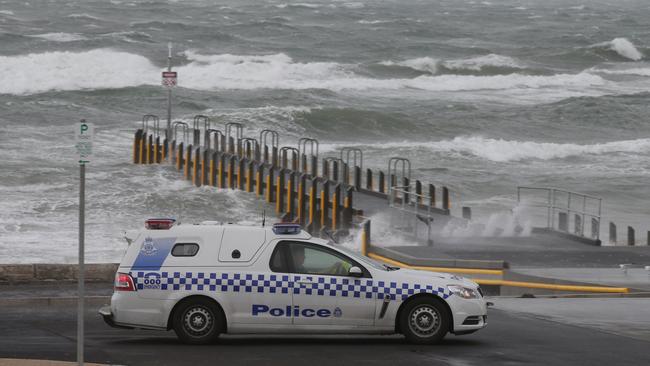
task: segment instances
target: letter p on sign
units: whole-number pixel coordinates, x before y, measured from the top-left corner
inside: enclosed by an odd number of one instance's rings
[[[94,133],[94,128],[93,124],[85,122],[85,119],[75,125],[75,147],[77,151],[80,165],[89,162],[92,155],[92,148]]]

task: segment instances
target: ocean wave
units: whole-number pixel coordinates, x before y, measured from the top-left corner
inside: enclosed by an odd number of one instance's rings
[[[386,90],[409,89],[417,89],[431,91],[458,91],[520,89],[534,89],[546,87],[586,87],[602,85],[606,82],[600,76],[587,73],[571,74],[560,74],[548,76],[533,76],[514,73],[506,75],[478,76],[468,75],[423,75],[413,78],[378,79],[363,77],[352,72],[355,65],[350,65],[328,62],[296,63],[286,54],[278,54],[261,56],[217,55],[204,55],[189,51],[185,55],[192,62],[177,69],[182,77],[181,86],[202,90],[225,89],[327,89],[332,91],[382,89]],[[415,60],[408,63],[421,68],[433,67],[434,63],[433,59]]]
[[[100,20],[100,18],[93,16],[87,13],[72,13],[74,14],[70,14],[67,16],[68,18],[79,19],[96,20]]]
[[[29,37],[45,39],[46,40],[56,42],[71,42],[78,41],[87,40],[87,38],[80,34],[74,33],[70,33],[56,32],[54,33],[48,33],[33,35],[29,35]]]
[[[360,20],[356,22],[360,24],[378,24],[389,23],[393,21],[385,20]]]
[[[378,144],[358,144],[354,146],[396,150],[397,149],[411,149],[416,148],[427,149],[433,152],[470,154],[477,157],[496,162],[508,162],[534,159],[545,160],[560,159],[574,156],[591,155],[600,155],[614,153],[630,153],[645,154],[650,153],[650,138],[633,140],[616,141],[585,145],[569,143],[551,143],[527,141],[518,141],[470,136],[460,136],[453,139],[434,142],[414,142],[410,141],[398,142],[389,142]],[[323,144],[320,149],[325,152],[338,150],[342,147],[352,145],[330,144]]]
[[[408,60],[396,62],[390,61],[383,61],[379,63],[386,66],[398,66],[407,67],[419,71],[427,72],[432,74],[436,74],[438,70],[438,65],[440,62],[440,60],[434,58],[428,57],[423,57],[419,58],[409,59]]]
[[[277,8],[283,9],[286,8],[301,8],[316,9],[324,6],[323,4],[307,3],[281,3],[283,4],[279,4],[273,5]]]
[[[522,63],[512,57],[495,54],[486,55],[463,59],[441,60],[430,57],[425,57],[415,58],[397,62],[391,61],[383,61],[379,63],[386,66],[398,66],[407,67],[415,70],[434,74],[438,73],[441,69],[452,72],[457,71],[471,71],[478,72],[487,68],[500,69],[504,69],[504,71],[510,71],[525,68]]]
[[[151,42],[151,35],[147,33],[143,32],[131,31],[123,31],[121,32],[115,32],[103,34],[100,36],[105,37],[111,37],[129,43],[147,42]]]
[[[644,56],[637,48],[633,43],[626,38],[616,38],[610,41],[595,44],[589,47],[592,48],[603,48],[615,52],[622,57],[635,61],[640,61]]]
[[[145,57],[128,53],[105,49],[98,49],[84,52],[53,52],[37,53],[15,56],[0,56],[0,78],[4,81],[0,86],[0,93],[20,95],[31,94],[54,90],[73,90],[119,88],[148,84],[158,84],[160,69],[156,67]]]
[[[494,68],[523,69],[524,67],[521,63],[512,57],[495,54],[490,54],[466,59],[449,60],[443,62],[443,66],[452,70],[465,70],[480,71],[485,68],[489,67]]]
[[[7,15],[12,15],[13,17],[14,13],[12,10],[0,10],[0,14]]]
[[[587,72],[575,74],[559,74],[547,76],[537,76],[515,73],[503,75],[480,76],[470,75],[423,75],[413,78],[382,79],[366,77],[355,73],[356,64],[343,64],[331,62],[295,62],[286,54],[258,55],[244,56],[227,54],[205,55],[190,51],[185,51],[188,64],[175,68],[179,75],[179,86],[197,90],[223,90],[281,89],[290,90],[321,89],[334,91],[399,90],[417,90],[446,92],[492,90],[517,90],[530,89],[569,90],[574,93],[588,92],[590,88],[604,85],[606,81],[600,76]],[[0,87],[0,93],[17,94],[30,94],[53,90],[109,89],[145,85],[159,85],[159,74],[161,70],[144,57],[139,55],[107,49],[99,49],[85,52],[56,52],[0,57],[0,76],[6,81]],[[424,60],[421,67],[426,67]]]
[[[645,76],[650,77],[650,68],[641,68],[619,69],[606,69],[592,68],[590,71],[599,73],[615,75],[626,75],[641,76]]]

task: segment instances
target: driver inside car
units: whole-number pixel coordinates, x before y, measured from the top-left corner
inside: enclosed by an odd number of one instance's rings
[[[305,254],[305,247],[298,245],[293,245],[291,249],[291,253],[293,258],[295,270],[298,273],[320,274],[327,275],[348,275],[349,271],[352,265],[346,261],[340,260],[326,268],[322,269],[310,268],[306,268],[304,265],[306,257]]]

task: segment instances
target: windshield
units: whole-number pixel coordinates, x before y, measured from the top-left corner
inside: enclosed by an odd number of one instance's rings
[[[340,245],[331,245],[334,247],[359,262],[378,270],[387,271],[395,270],[397,267],[391,267],[364,256],[359,253],[353,251]]]

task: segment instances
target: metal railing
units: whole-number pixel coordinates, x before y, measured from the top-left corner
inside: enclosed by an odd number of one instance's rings
[[[556,188],[519,186],[517,189],[517,205],[521,207],[546,208],[546,226],[548,229],[565,232],[583,237],[585,236],[584,230],[586,218],[590,218],[592,226],[591,234],[591,238],[598,240],[600,239],[600,226],[602,210],[602,198],[580,193]],[[526,195],[534,192],[539,194],[541,192],[546,201],[537,201],[524,199]],[[574,228],[573,233],[569,230],[571,218],[573,218]],[[556,212],[558,217],[556,222]]]

